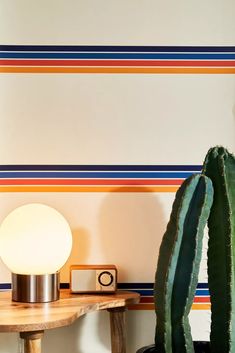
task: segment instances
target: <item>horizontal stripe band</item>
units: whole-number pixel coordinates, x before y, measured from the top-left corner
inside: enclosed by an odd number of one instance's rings
[[[192,67],[235,67],[235,60],[222,61],[220,60],[211,61],[199,60],[190,60],[192,61],[185,60],[181,61],[163,60],[104,60],[48,60],[20,60],[13,60],[10,59],[6,60],[0,60],[0,66],[46,66],[50,67],[57,66],[76,66],[81,67],[88,66],[101,67],[99,66],[108,67],[114,67],[120,66],[133,67],[137,67],[141,66],[146,67]]]
[[[235,52],[235,46],[134,46],[136,45],[131,46],[113,45],[114,46],[106,45],[108,46],[90,45],[0,45],[0,51],[45,51],[74,52],[78,51],[87,52],[93,51],[104,52],[162,52],[203,52],[201,53],[210,52]]]
[[[147,289],[153,289],[154,283],[118,283],[118,289],[122,289],[131,290],[144,288]]]
[[[119,193],[126,192],[149,192],[170,193],[174,193],[178,190],[178,186],[121,186],[117,187],[113,186],[0,186],[0,192],[45,192],[59,192],[57,193],[66,192],[115,192]]]
[[[124,53],[116,52],[118,53],[109,52],[111,53],[103,52],[40,52],[0,52],[0,59],[65,59],[108,59],[106,60],[112,59],[116,60],[120,59],[141,60],[235,60],[235,53],[170,53]]]
[[[194,301],[192,302],[197,303],[210,303],[210,297],[208,296],[206,297],[194,297]],[[154,297],[152,296],[142,296],[140,300],[140,303],[154,303]]]
[[[167,171],[201,171],[202,167],[201,165],[0,165],[0,171],[162,171],[166,172]]]
[[[150,288],[153,288],[153,283],[118,283],[118,289],[133,290],[142,293],[142,295],[139,303],[134,305],[128,306],[129,311],[130,310],[155,310],[154,300],[153,296],[147,296],[146,293],[152,292],[153,294],[153,291],[149,291]],[[194,296],[194,301],[192,306],[192,310],[210,310],[210,298],[209,296],[205,297]],[[11,284],[9,283],[0,283],[0,290],[10,290],[11,288]],[[61,283],[61,288],[69,288],[69,284],[67,283]],[[197,288],[206,286],[208,284],[204,283],[199,283],[197,287]],[[141,291],[140,291],[136,289],[141,289],[139,288],[143,288]],[[146,288],[145,292],[143,289]]]
[[[118,290],[119,289],[131,290],[142,289],[153,289],[154,285],[154,283],[145,282],[137,283],[129,283],[123,282],[125,283],[117,283]],[[11,288],[11,284],[9,283],[0,283],[0,289],[9,289]],[[200,287],[207,288],[208,288],[208,283],[198,283],[197,285],[197,289],[202,288]],[[69,288],[69,283],[67,282],[61,282],[60,284],[60,288]]]
[[[20,172],[14,171],[10,172],[6,172],[0,171],[0,178],[59,178],[118,178],[116,179],[125,178],[142,178],[146,179],[161,178],[180,178],[180,179],[189,177],[193,173],[189,172],[84,172],[71,171],[63,172],[52,172],[44,171],[46,172],[30,171],[24,171]]]
[[[137,292],[143,296],[153,296],[153,288],[152,290],[148,289],[141,289],[135,288],[137,289],[132,289]],[[207,290],[203,290],[197,289],[195,293],[195,296],[199,297],[202,296],[207,296],[208,298],[209,294],[209,291]]]
[[[78,73],[83,74],[235,74],[235,68],[224,67],[220,68],[208,67],[181,67],[168,67],[170,68],[165,67],[161,68],[153,67],[93,67],[29,67],[13,66],[15,67],[7,66],[0,66],[0,73],[37,73],[41,74],[43,73],[47,74],[51,73],[66,74]]]
[[[141,304],[142,303],[128,306],[128,309],[131,310],[155,310],[155,308],[153,304],[147,304],[145,303]],[[209,304],[193,304],[191,309],[194,310],[209,310],[211,309],[211,305]]]
[[[30,185],[115,185],[113,186],[120,185],[181,185],[183,180],[181,179],[127,179],[129,180],[121,179],[22,179],[24,178],[18,179],[0,179],[0,185],[25,185],[23,186]]]

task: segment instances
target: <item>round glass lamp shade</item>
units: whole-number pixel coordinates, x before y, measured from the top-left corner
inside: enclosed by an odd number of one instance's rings
[[[21,206],[12,211],[3,221],[0,227],[0,255],[3,261],[12,273],[12,299],[16,301],[29,302],[46,302],[59,299],[59,271],[67,260],[70,254],[72,246],[72,236],[70,228],[66,220],[59,212],[52,208],[43,204],[34,203]]]
[[[49,274],[57,272],[66,262],[70,254],[72,246],[72,236],[70,228],[66,220],[59,212],[52,208],[43,204],[34,203],[21,206],[12,211],[3,221],[0,227],[0,255],[3,261],[13,273],[22,274]]]

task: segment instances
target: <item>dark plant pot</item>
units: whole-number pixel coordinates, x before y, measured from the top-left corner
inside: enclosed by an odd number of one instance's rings
[[[195,353],[210,353],[210,342],[200,341],[194,341],[194,345]],[[144,347],[138,350],[136,353],[158,353],[155,347],[155,345],[150,345],[145,347]]]

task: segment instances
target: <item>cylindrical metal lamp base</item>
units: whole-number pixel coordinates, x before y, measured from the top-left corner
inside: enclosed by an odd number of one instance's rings
[[[59,276],[59,272],[53,274],[37,275],[25,275],[12,273],[12,300],[17,302],[40,303],[49,302],[54,301],[59,299],[59,283],[60,285]]]

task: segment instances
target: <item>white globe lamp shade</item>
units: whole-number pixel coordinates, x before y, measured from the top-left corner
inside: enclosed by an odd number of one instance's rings
[[[13,279],[17,280],[16,287],[24,285],[19,280],[19,278],[27,279],[32,278],[33,283],[41,278],[50,280],[45,286],[51,286],[50,281],[52,280],[54,286],[58,284],[58,279],[54,282],[56,277],[58,277],[58,272],[67,260],[70,254],[72,246],[72,234],[68,223],[62,215],[56,210],[46,205],[37,203],[33,203],[24,205],[15,209],[5,218],[0,226],[0,255],[3,261],[13,274]],[[50,297],[45,300],[50,302]],[[15,279],[14,274],[17,274],[17,278]],[[36,299],[32,301],[41,301]]]

